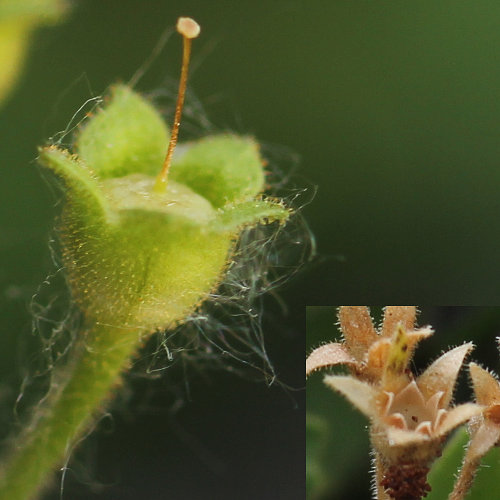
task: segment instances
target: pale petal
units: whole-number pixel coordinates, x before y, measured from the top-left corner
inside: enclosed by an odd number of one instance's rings
[[[431,436],[432,432],[432,423],[429,421],[423,421],[425,422],[421,422],[415,429],[415,432],[418,432],[424,434],[428,436]]]
[[[482,407],[473,403],[466,403],[453,408],[445,414],[436,430],[436,436],[445,436],[456,427],[464,423],[473,417],[478,415],[482,412]]]
[[[437,412],[434,423],[434,429],[436,429],[442,424],[443,420],[447,414],[447,410],[443,409],[439,409]]]
[[[429,436],[422,433],[411,430],[404,430],[393,427],[389,427],[386,432],[388,441],[390,446],[405,446],[418,444],[429,441]]]
[[[457,376],[465,357],[473,347],[473,343],[466,343],[447,352],[440,357],[429,366],[418,378],[417,382],[420,389],[426,400],[431,398],[437,391],[443,391],[443,397],[441,403],[443,407],[447,407],[451,400]]]
[[[394,399],[394,393],[384,391],[384,392],[378,394],[377,400],[378,406],[380,410],[380,414],[383,415],[387,415],[389,412],[391,406]]]
[[[500,440],[500,426],[497,425],[491,422],[486,419],[479,428],[472,438],[467,453],[473,459],[482,457]]]
[[[385,423],[390,426],[393,426],[400,429],[407,429],[407,426],[405,417],[400,413],[394,413],[390,415],[385,419],[384,418]]]
[[[428,411],[429,411],[434,414],[438,413],[439,404],[441,400],[444,393],[442,391],[438,391],[438,392],[431,396],[431,398],[427,401],[425,405]]]
[[[350,376],[341,376],[327,375],[324,379],[325,384],[344,395],[355,407],[367,416],[371,418],[374,412],[374,402],[377,392],[373,387],[368,384]]]
[[[406,330],[413,330],[416,316],[416,306],[386,306],[384,309],[384,314],[383,323],[381,331],[381,335],[385,337],[392,337],[398,324],[401,323]]]
[[[345,343],[349,351],[356,360],[362,361],[369,348],[379,338],[373,325],[369,310],[366,306],[340,306],[338,315]]]
[[[412,381],[403,389],[395,395],[392,405],[395,407],[425,407],[425,402],[423,397],[415,381]]]
[[[471,362],[469,368],[477,403],[481,405],[489,406],[489,405],[500,402],[500,385],[495,376],[475,363]]]
[[[307,376],[314,371],[324,368],[341,364],[354,365],[356,362],[352,356],[348,352],[344,345],[337,343],[329,343],[318,348],[312,351],[308,358],[306,360],[306,376]]]
[[[413,430],[419,427],[422,422],[434,422],[436,415],[436,411],[430,411],[426,405],[423,397],[415,381],[412,381],[394,396],[391,407],[388,409],[389,414],[397,413],[403,415],[406,420],[406,428]]]

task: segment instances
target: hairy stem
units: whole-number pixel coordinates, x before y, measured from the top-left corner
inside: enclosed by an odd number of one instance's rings
[[[385,489],[382,485],[382,481],[384,477],[383,467],[380,456],[377,452],[375,455],[375,474],[376,500],[390,500],[390,498],[385,491]]]
[[[112,398],[112,390],[120,381],[121,373],[127,368],[139,342],[139,331],[97,326],[82,336],[82,341],[74,347],[78,351],[72,364],[54,375],[52,392],[46,402],[36,413],[30,425],[14,444],[10,454],[0,471],[0,498],[12,500],[32,500],[37,498],[41,491],[50,481],[54,469],[62,465],[77,441],[89,428],[103,409],[107,399]]]
[[[463,464],[456,482],[455,483],[453,490],[449,497],[449,500],[463,500],[466,496],[471,488],[482,457],[478,456],[473,458],[466,456],[469,454],[466,454]]]

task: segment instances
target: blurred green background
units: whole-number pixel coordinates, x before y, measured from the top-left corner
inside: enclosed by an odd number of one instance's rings
[[[370,500],[371,461],[367,420],[342,397],[325,386],[322,381],[324,374],[330,372],[345,372],[342,367],[332,370],[323,370],[310,376],[307,382],[307,500],[333,500],[346,498],[364,500]],[[473,341],[476,346],[469,360],[475,360],[499,374],[500,368],[500,356],[495,338],[500,335],[500,307],[444,307],[422,306],[417,321],[418,326],[431,325],[435,331],[434,336],[418,345],[412,364],[413,373],[420,373],[443,352],[466,341]],[[336,308],[331,306],[308,306],[307,311],[307,353],[321,344],[341,339],[337,325]],[[455,394],[455,403],[469,401],[473,398],[466,367],[459,376]],[[475,496],[470,500],[485,500],[498,497],[499,491],[495,491],[500,463],[496,463],[491,475],[480,470],[478,477],[481,482],[491,481],[487,497]],[[380,325],[381,307],[371,307],[376,324]],[[451,491],[452,478],[445,478],[447,484],[446,493]],[[460,464],[462,457],[461,453],[455,467]]]
[[[500,3],[490,0],[467,2],[424,0],[347,1],[291,0],[255,1],[80,0],[64,24],[37,32],[21,81],[0,112],[2,178],[0,222],[0,295],[0,376],[6,406],[12,403],[23,376],[18,345],[31,335],[29,299],[51,268],[47,242],[57,209],[53,194],[34,166],[37,145],[64,128],[81,104],[116,80],[127,81],[144,62],[164,30],[180,15],[191,15],[201,23],[204,35],[196,41],[190,86],[215,128],[253,134],[266,143],[266,150],[288,174],[292,170],[288,188],[309,190],[296,200],[316,237],[318,256],[303,272],[279,292],[281,299],[265,298],[265,331],[270,356],[282,381],[296,389],[303,387],[304,306],[343,303],[496,304],[499,294],[494,271],[500,244],[495,227],[498,206],[500,102]],[[169,395],[151,411],[144,408],[115,416],[115,430],[96,441],[98,481],[117,484],[91,498],[164,498],[167,486],[171,498],[235,498],[287,499],[304,497],[304,394],[245,381],[224,373],[191,383],[191,398],[175,416],[185,431],[185,440],[158,408],[168,407]],[[181,45],[175,35],[136,88],[152,93],[175,89]],[[68,498],[89,498],[88,488],[75,485]],[[186,138],[201,131],[187,122],[180,136]],[[68,473],[68,489],[75,474]]]

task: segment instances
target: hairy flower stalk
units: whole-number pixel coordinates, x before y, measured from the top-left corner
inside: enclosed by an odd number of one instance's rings
[[[430,464],[440,453],[444,439],[450,431],[480,412],[480,406],[470,403],[452,407],[451,403],[454,385],[464,358],[472,348],[472,344],[465,344],[445,353],[433,363],[417,378],[408,367],[415,346],[434,332],[429,328],[414,329],[416,308],[412,306],[389,306],[385,308],[382,327],[378,332],[373,325],[368,308],[359,306],[344,306],[339,309],[340,326],[344,337],[344,343],[331,343],[320,347],[312,352],[306,363],[306,374],[321,368],[344,364],[350,368],[351,376],[327,375],[324,380],[328,386],[344,395],[352,404],[370,419],[370,436],[375,455],[376,475],[376,492],[378,500],[417,500],[425,496],[430,488],[426,480]]]
[[[68,366],[53,375],[54,382],[49,396],[24,434],[14,444],[5,464],[0,470],[0,499],[29,500],[37,497],[55,467],[62,464],[79,438],[101,412],[141,344],[155,331],[174,327],[183,322],[218,285],[231,261],[234,246],[242,229],[261,223],[287,220],[290,211],[280,201],[262,198],[264,180],[263,163],[254,139],[227,134],[208,137],[185,146],[182,155],[175,156],[171,145],[164,163],[170,133],[161,117],[151,104],[126,86],[114,86],[105,107],[94,116],[77,136],[73,153],[51,146],[40,149],[40,162],[60,180],[65,196],[65,203],[59,224],[62,255],[72,295],[84,315],[84,326]],[[182,17],[177,26],[187,45],[198,33],[197,23]],[[189,57],[184,57],[180,93],[184,95]],[[176,141],[180,114],[178,107],[174,127]],[[159,187],[156,178],[163,164],[164,168]]]
[[[477,403],[483,407],[483,412],[478,416],[472,419],[469,426],[471,437],[458,478],[448,500],[460,500],[464,499],[472,486],[478,468],[481,464],[481,460],[492,447],[500,445],[500,383],[495,375],[484,369],[475,363],[470,363],[469,368]],[[498,338],[499,343],[500,347],[500,338]]]

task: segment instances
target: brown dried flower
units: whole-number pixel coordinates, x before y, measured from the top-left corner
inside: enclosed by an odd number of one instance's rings
[[[419,341],[430,336],[433,332],[429,327],[414,329],[416,310],[415,306],[389,306],[385,308],[383,323],[379,332],[374,328],[367,306],[344,306],[339,309],[339,316],[344,342],[327,344],[313,351],[306,362],[306,374],[321,368],[342,364],[350,367],[351,375],[326,375],[325,384],[342,394],[358,409],[370,419],[370,435],[376,458],[376,474],[377,494],[379,499],[411,500],[423,498],[430,488],[426,480],[429,465],[440,453],[443,440],[450,431],[479,413],[482,408],[472,403],[451,407],[452,395],[457,376],[466,355],[473,348],[470,343],[455,348],[445,353],[427,368],[419,377],[415,377],[408,366],[414,350]]]

